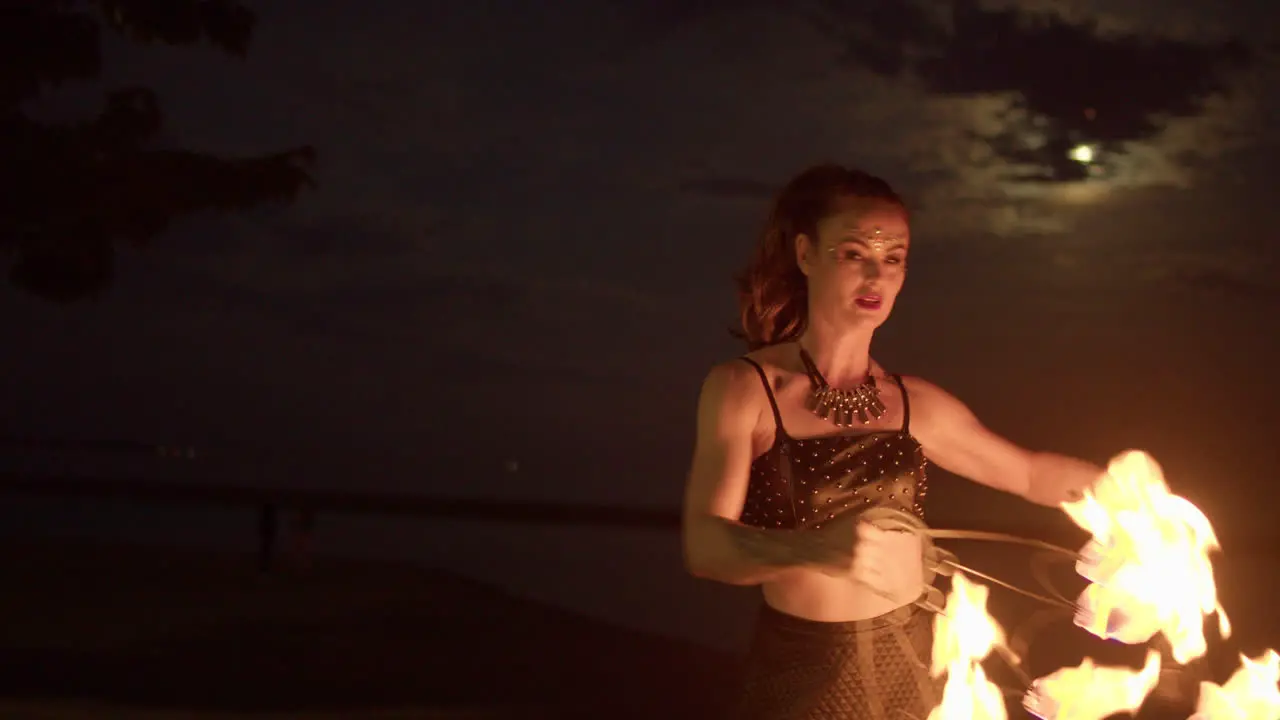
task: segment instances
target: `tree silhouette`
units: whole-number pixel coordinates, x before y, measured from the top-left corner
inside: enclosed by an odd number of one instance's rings
[[[314,148],[304,146],[256,157],[228,158],[192,150],[152,148],[164,121],[155,92],[145,87],[124,87],[108,92],[98,116],[77,123],[55,124],[30,118],[26,106],[49,88],[71,81],[95,79],[102,71],[101,35],[105,26],[135,42],[192,45],[204,42],[238,58],[246,55],[255,21],[253,12],[235,0],[9,0],[0,9],[0,41],[9,58],[0,68],[0,180],[11,189],[0,194],[0,249],[11,262],[9,279],[18,289],[61,304],[101,296],[111,285],[117,243],[147,246],[175,220],[204,210],[233,211],[293,200],[303,188],[313,185]]]

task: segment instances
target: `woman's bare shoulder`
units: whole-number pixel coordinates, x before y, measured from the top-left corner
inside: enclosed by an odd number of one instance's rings
[[[906,374],[897,374],[914,401],[918,398],[922,401],[927,402],[948,398],[950,394],[943,388],[926,379],[919,376]]]
[[[703,381],[698,402],[699,426],[705,431],[717,435],[728,433],[734,435],[751,430],[755,425],[766,398],[758,371],[739,356],[719,362],[710,367]]]
[[[712,395],[723,398],[734,397],[739,399],[751,393],[745,392],[751,385],[760,385],[759,370],[745,359],[749,359],[757,363],[768,373],[768,366],[747,354],[718,361],[709,368],[703,381],[702,391],[704,396]]]
[[[729,406],[752,414],[767,401],[766,387],[775,388],[779,383],[781,375],[785,375],[788,358],[785,347],[776,345],[753,350],[742,355],[720,361],[711,367],[703,383],[703,401],[717,406]]]
[[[792,363],[793,354],[790,350],[790,343],[779,344],[767,346],[750,351],[743,356],[757,363],[769,374],[787,370]]]
[[[971,412],[961,400],[942,387],[921,377],[902,375],[902,382],[909,396],[914,417],[919,419],[923,426],[930,424],[934,421],[944,424],[953,423],[969,419]]]

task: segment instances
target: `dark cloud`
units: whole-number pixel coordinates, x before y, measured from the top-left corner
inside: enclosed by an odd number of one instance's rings
[[[771,198],[777,190],[776,183],[744,178],[720,177],[709,177],[689,180],[681,183],[680,188],[683,192],[694,195],[726,199],[746,199],[755,200]]]
[[[414,294],[425,301],[446,304],[461,302],[476,304],[493,311],[505,313],[518,311],[522,305],[521,301],[527,299],[533,289],[529,286],[517,284],[506,279],[480,276],[442,275],[425,279]]]
[[[280,223],[253,243],[239,242],[230,259],[196,253],[174,260],[185,248],[174,249],[164,257],[137,255],[127,266],[130,281],[120,300],[153,318],[152,327],[180,342],[195,336],[229,338],[248,347],[269,344],[281,350],[280,362],[296,362],[321,348],[340,348],[338,352],[394,357],[467,387],[522,382],[568,384],[613,382],[636,373],[619,363],[578,363],[562,351],[576,339],[616,328],[627,335],[605,354],[635,351],[629,336],[661,322],[662,303],[625,287],[569,276],[552,276],[527,270],[456,266],[436,262],[419,248],[377,228],[378,224],[353,216],[329,226],[306,222]],[[149,300],[156,297],[169,298],[161,308]]]
[[[1014,9],[987,9],[974,0],[953,0],[947,13],[927,13],[914,4],[884,1],[872,3],[824,2],[824,26],[841,44],[848,60],[882,75],[917,78],[935,95],[962,97],[1011,95],[1015,98],[1002,119],[999,132],[986,138],[1000,158],[1016,167],[1014,180],[1076,181],[1088,178],[1091,168],[1069,159],[1070,148],[1082,143],[1095,145],[1102,153],[1091,172],[1105,167],[1106,152],[1121,153],[1126,143],[1151,140],[1165,128],[1168,119],[1201,115],[1211,98],[1230,94],[1232,73],[1250,67],[1255,55],[1240,42],[1206,44],[1149,35],[1103,33],[1094,21],[1069,21],[1055,14]]]
[[[730,11],[741,11],[752,7],[772,4],[767,0],[652,0],[644,3],[619,2],[620,8],[631,14],[635,35],[641,42],[658,40],[670,33],[688,25],[698,23]]]
[[[372,217],[354,215],[329,218],[322,224],[290,224],[282,226],[276,234],[276,248],[281,252],[295,255],[302,261],[318,258],[333,257],[358,258],[398,256],[413,252],[418,245],[418,240],[436,232],[437,227],[427,226],[418,238],[394,231]]]
[[[500,354],[495,352],[480,352],[464,349],[443,349],[429,357],[422,370],[425,375],[434,376],[435,381],[446,384],[509,388],[513,386],[526,386],[530,383],[547,384],[570,384],[613,385],[623,376],[618,373],[603,370],[594,364],[532,358],[523,353]]]
[[[236,218],[197,231],[186,228],[122,264],[121,293],[80,319],[24,304],[0,304],[5,327],[40,326],[8,339],[29,357],[11,388],[52,417],[62,412],[38,391],[73,384],[59,398],[94,392],[163,429],[189,423],[243,437],[293,426],[300,445],[328,455],[388,433],[406,446],[463,446],[473,429],[487,444],[496,421],[524,423],[549,437],[545,452],[561,456],[568,430],[616,445],[613,461],[685,451],[692,399],[707,364],[740,350],[724,330],[734,317],[731,282],[771,195],[800,166],[826,157],[860,165],[892,180],[912,203],[920,255],[884,349],[966,397],[1006,397],[1004,371],[1069,362],[1140,321],[1192,346],[1221,333],[1218,324],[1187,325],[1185,303],[1256,328],[1267,326],[1266,276],[1251,262],[1259,227],[1274,227],[1275,145],[1222,147],[1213,115],[1234,60],[1221,46],[1154,40],[1166,12],[1144,0],[1015,0],[1076,7],[1073,23],[963,3],[691,0],[555,6],[557,12],[461,3],[448,9],[396,0],[346,6],[287,0],[264,9],[263,38],[246,64],[207,61],[199,54],[117,47],[114,73],[161,89],[176,138],[230,153],[306,136],[323,151],[320,189],[287,213]],[[1120,144],[1128,175],[1076,184],[1060,161],[1061,139],[1079,129]],[[1033,349],[1074,322],[1079,334],[1063,357]],[[1118,29],[1076,21],[1113,12],[1126,5],[1134,21]],[[204,388],[183,410],[163,388],[181,384]],[[1179,372],[1191,372],[1176,348],[1152,343]],[[1276,353],[1242,358],[1264,376]],[[81,399],[83,427],[102,422]],[[1173,87],[1158,73],[1183,75],[1189,88]],[[635,425],[626,436],[605,429],[624,420]],[[1237,245],[1242,257],[1223,262],[1223,248]],[[1095,120],[1082,124],[1082,107],[1095,107]]]
[[[951,0],[940,2],[813,0],[797,4],[763,0],[735,3],[707,0],[691,4],[657,3],[630,10],[631,39],[626,80],[662,88],[663,127],[685,128],[669,151],[685,163],[673,184],[669,162],[662,168],[664,185],[692,198],[763,201],[800,166],[824,157],[859,165],[890,178],[909,198],[921,230],[988,236],[1061,236],[1088,215],[1113,207],[1124,194],[1134,190],[1200,187],[1264,140],[1269,66],[1259,48],[1264,46],[1231,11],[1179,2],[1179,22],[1171,24],[1165,7],[1080,0]],[[1076,145],[1089,145],[1094,157],[1087,163],[1070,157]],[[1220,20],[1214,32],[1203,31],[1204,18]]]
[[[168,252],[199,262],[207,262],[219,257],[255,254],[287,258],[301,267],[322,260],[365,261],[410,255],[420,249],[423,241],[436,237],[449,228],[448,221],[426,222],[416,229],[396,227],[368,212],[342,209],[319,217],[306,218],[279,211],[264,211],[236,216],[208,214],[185,226],[179,240],[173,242]]]
[[[1274,279],[1274,275],[1268,278],[1258,277],[1256,272],[1204,266],[1186,266],[1172,269],[1168,277],[1170,283],[1180,290],[1190,290],[1208,295],[1251,302],[1273,303],[1280,299],[1280,284]]]

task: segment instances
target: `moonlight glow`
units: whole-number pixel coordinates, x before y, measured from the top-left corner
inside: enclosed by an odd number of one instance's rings
[[[1095,157],[1095,152],[1093,147],[1089,145],[1077,145],[1071,149],[1068,155],[1072,160],[1085,165],[1092,163]]]

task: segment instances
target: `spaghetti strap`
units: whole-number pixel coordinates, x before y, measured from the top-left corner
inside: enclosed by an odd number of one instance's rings
[[[893,374],[892,376],[899,387],[901,392],[903,407],[903,420],[901,432],[909,434],[910,410],[910,404],[907,390],[903,381],[899,374]]]
[[[772,411],[775,422],[775,427],[779,433],[784,433],[780,412],[767,375],[762,366],[750,358],[745,356],[739,358],[751,365],[757,372],[761,380],[767,395]]]

